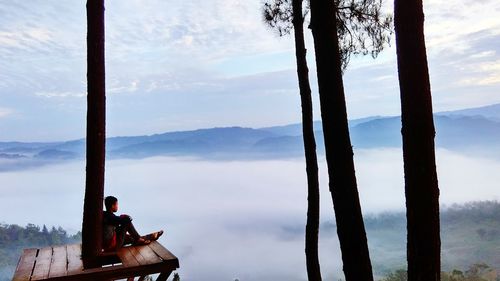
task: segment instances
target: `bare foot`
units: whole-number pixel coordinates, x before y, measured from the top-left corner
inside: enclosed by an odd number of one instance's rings
[[[145,236],[145,238],[151,240],[151,241],[155,241],[159,239],[161,235],[162,236],[164,232],[165,231],[161,230],[157,232],[155,232]]]
[[[150,243],[152,242],[148,239],[146,239],[142,237],[141,237],[133,244],[136,245],[146,245]]]

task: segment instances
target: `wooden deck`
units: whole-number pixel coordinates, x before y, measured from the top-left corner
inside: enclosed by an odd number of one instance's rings
[[[160,273],[160,275],[157,280],[166,280],[172,271],[179,267],[178,259],[169,251],[156,241],[148,245],[124,247],[115,253],[106,254],[103,259],[107,265],[97,268],[87,269],[83,269],[83,264],[81,258],[81,244],[74,244],[42,248],[40,249],[33,248],[24,250],[16,269],[13,279],[13,281],[52,280],[109,280],[126,279],[130,280],[134,277]]]

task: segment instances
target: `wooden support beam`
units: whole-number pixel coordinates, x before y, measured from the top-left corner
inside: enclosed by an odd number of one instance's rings
[[[157,281],[166,281],[170,275],[171,273],[171,271],[167,272],[164,272],[160,273],[160,274],[156,280]]]

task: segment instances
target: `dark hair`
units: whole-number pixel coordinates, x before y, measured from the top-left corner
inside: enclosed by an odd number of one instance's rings
[[[119,200],[116,197],[112,196],[107,196],[104,201],[106,209],[109,210],[113,207],[112,206]]]

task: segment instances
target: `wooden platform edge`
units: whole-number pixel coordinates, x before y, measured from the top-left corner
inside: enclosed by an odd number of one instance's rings
[[[159,274],[163,276],[168,276],[173,271],[179,268],[179,259],[156,240],[150,244],[141,246],[132,246],[126,247],[113,254],[121,259],[121,264],[107,267],[102,267],[90,269],[83,269],[79,250],[81,250],[81,244],[73,244],[45,247],[39,249],[35,248],[24,249],[22,254],[19,259],[12,281],[47,280],[55,281],[70,280],[80,281],[87,280],[105,280],[122,279],[126,278],[152,274]],[[59,258],[53,256],[64,248],[65,249],[66,262],[63,266]],[[66,267],[65,274],[52,272],[52,265],[58,263],[59,269]],[[39,264],[37,260],[41,252],[43,254]],[[134,259],[129,262],[125,261],[125,257]],[[80,260],[71,267],[71,262],[75,263],[75,258]],[[138,256],[142,256],[142,262],[137,261]],[[38,266],[37,274],[35,274],[35,270]],[[48,258],[48,252],[52,254]],[[55,251],[56,247],[59,251]]]

